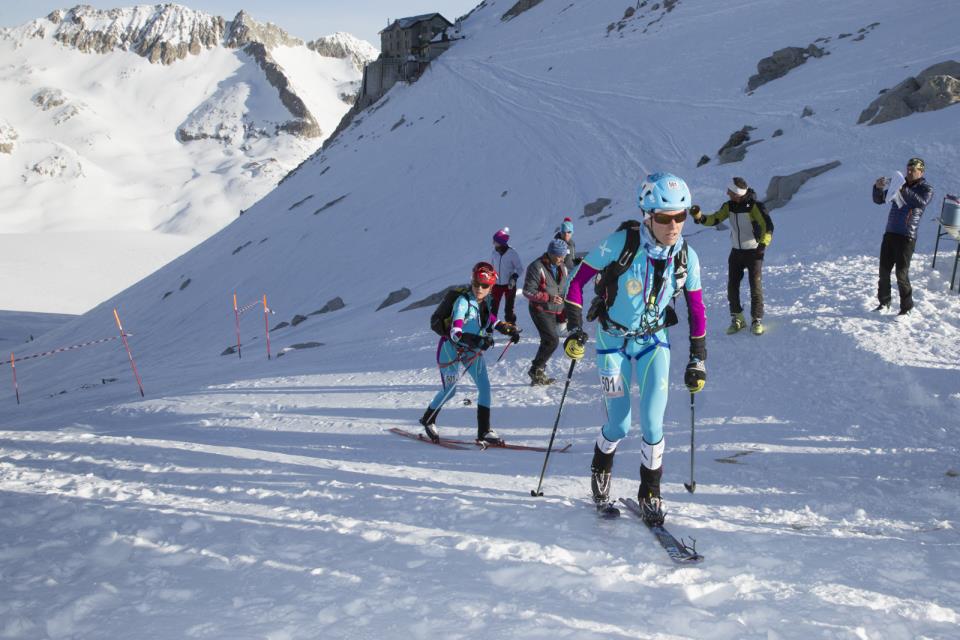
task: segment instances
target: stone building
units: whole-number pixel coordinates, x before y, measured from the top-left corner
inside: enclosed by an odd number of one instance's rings
[[[454,25],[438,13],[430,13],[396,20],[380,32],[382,57],[391,58],[404,58],[409,55],[418,55],[420,48]]]
[[[431,13],[394,20],[381,33],[381,54],[379,58],[365,67],[362,83],[356,106],[359,111],[380,99],[398,81],[413,81],[422,73],[429,63],[448,48],[457,37],[448,35],[455,25],[438,13]]]

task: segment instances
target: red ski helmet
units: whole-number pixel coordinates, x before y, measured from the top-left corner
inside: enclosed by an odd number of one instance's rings
[[[472,274],[472,280],[480,284],[491,286],[497,283],[498,275],[493,265],[487,262],[479,262],[473,267]]]

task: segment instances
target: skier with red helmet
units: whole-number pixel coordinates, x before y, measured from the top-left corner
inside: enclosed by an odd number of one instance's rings
[[[483,352],[495,343],[491,334],[493,329],[510,337],[513,342],[519,342],[519,332],[513,324],[497,321],[496,316],[490,312],[488,297],[492,287],[497,282],[498,274],[490,263],[480,262],[473,266],[469,291],[459,294],[453,302],[448,332],[439,339],[437,361],[441,373],[442,387],[431,401],[420,420],[428,437],[434,442],[439,442],[439,434],[435,422],[442,405],[455,395],[461,366],[471,375],[478,389],[477,412],[477,442],[488,444],[502,444],[501,437],[490,427],[491,389]]]

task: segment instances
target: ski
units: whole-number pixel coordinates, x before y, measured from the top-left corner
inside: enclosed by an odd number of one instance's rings
[[[620,511],[613,502],[600,503],[602,504],[593,503],[599,518],[604,519],[616,519],[620,517],[621,513]]]
[[[704,556],[695,551],[695,546],[691,547],[671,534],[663,525],[648,525],[647,526],[674,562],[681,564],[694,564],[704,561]],[[620,502],[626,506],[634,515],[642,520],[642,513],[640,505],[636,500],[620,498]]]
[[[524,451],[545,452],[547,447],[525,445],[520,445],[503,442],[499,444],[482,443],[476,440],[471,440],[443,438],[437,443],[432,442],[425,434],[419,433],[414,433],[398,428],[391,428],[389,431],[398,435],[421,441],[430,444],[436,444],[443,447],[453,449],[472,449],[479,448],[480,450],[493,449],[504,449]],[[553,451],[561,453],[568,451],[572,447],[572,443],[569,443],[562,448]]]
[[[483,449],[496,449],[500,448],[514,450],[541,452],[546,452],[547,448],[545,447],[529,445],[519,445],[503,442],[498,444],[486,443],[482,443],[476,440],[472,443]],[[572,447],[572,443],[569,443],[563,447],[558,449],[553,450],[557,453],[563,453],[568,451]],[[450,442],[461,443],[465,443],[469,441],[455,440],[449,440]]]
[[[449,442],[442,439],[438,442],[434,442],[421,433],[414,433],[398,428],[388,429],[391,433],[426,443],[450,449],[454,449],[467,450],[471,448],[460,444]]]

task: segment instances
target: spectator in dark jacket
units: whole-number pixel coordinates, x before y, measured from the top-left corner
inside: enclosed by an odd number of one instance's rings
[[[887,223],[880,250],[878,290],[877,296],[879,303],[873,311],[884,311],[890,309],[892,299],[890,273],[895,266],[899,293],[900,309],[898,316],[910,315],[913,306],[912,289],[909,279],[909,269],[915,246],[918,225],[926,207],[933,198],[933,188],[924,180],[925,165],[923,160],[915,157],[909,160],[904,183],[891,197]],[[882,177],[877,179],[873,187],[873,199],[876,204],[884,204],[888,198],[888,180]]]
[[[564,262],[569,250],[567,244],[561,239],[553,239],[548,246],[547,252],[532,262],[526,269],[523,294],[528,299],[530,316],[540,336],[540,345],[528,372],[531,379],[531,385],[543,385],[552,384],[556,379],[546,377],[545,366],[559,344],[559,325],[564,322],[564,292],[566,287],[568,274]]]

